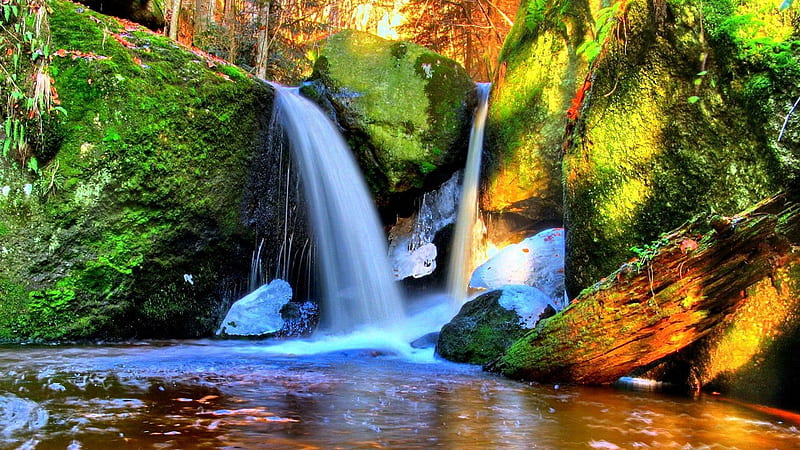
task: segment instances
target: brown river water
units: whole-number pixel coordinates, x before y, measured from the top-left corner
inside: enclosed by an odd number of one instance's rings
[[[57,449],[235,449],[436,448],[457,449],[706,448],[721,449],[800,448],[800,424],[709,395],[696,398],[615,388],[544,385],[518,382],[482,372],[479,368],[440,361],[425,352],[407,355],[383,351],[344,349],[307,355],[257,342],[206,341],[169,341],[96,346],[0,347],[0,448]]]

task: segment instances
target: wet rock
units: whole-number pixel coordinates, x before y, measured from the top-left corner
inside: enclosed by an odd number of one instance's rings
[[[496,289],[506,285],[525,285],[538,288],[552,301],[557,310],[564,307],[564,230],[560,228],[553,228],[541,232],[518,243],[507,246],[474,271],[470,280],[470,286],[474,288]]]
[[[5,395],[0,395],[0,432],[3,436],[8,437],[18,434],[37,430],[43,427],[47,424],[49,416],[47,410],[43,408],[35,402],[9,394]]]
[[[460,172],[458,172],[436,190],[428,192],[423,195],[419,209],[415,214],[408,218],[399,219],[396,225],[391,228],[389,235],[389,251],[395,279],[401,280],[409,277],[420,278],[429,275],[434,272],[437,267],[437,260],[440,253],[434,241],[437,233],[447,226],[455,222],[460,194]]]
[[[476,364],[485,364],[502,355],[508,347],[528,330],[533,328],[541,317],[552,314],[551,300],[540,290],[534,287],[517,285],[519,286],[507,286],[502,289],[488,292],[466,303],[452,320],[442,328],[435,350],[439,356],[452,361]]]
[[[411,347],[416,349],[427,348],[435,346],[438,340],[440,333],[438,332],[431,332],[420,337],[416,339],[410,343]]]
[[[278,331],[277,336],[284,337],[294,337],[307,336],[311,334],[315,331],[320,319],[320,312],[317,304],[311,301],[307,301],[303,303],[291,302],[287,303],[281,308],[280,312],[284,322],[282,328]]]
[[[242,336],[257,337],[276,333],[284,327],[285,323],[281,311],[292,299],[292,287],[284,280],[276,279],[244,297],[233,304],[224,319],[217,334],[223,336]]]

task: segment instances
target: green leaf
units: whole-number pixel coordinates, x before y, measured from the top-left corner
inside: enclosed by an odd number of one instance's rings
[[[687,99],[688,103],[693,104],[699,101],[700,99],[700,97],[696,96],[692,96]]]
[[[60,106],[56,106],[52,108],[53,111],[64,115],[66,118],[67,114],[67,110],[64,108]]]
[[[39,172],[39,168],[37,159],[35,157],[31,157],[31,158],[28,162],[28,168],[34,172],[38,173]]]
[[[697,76],[704,76],[709,72],[704,70],[705,71],[702,71],[698,73],[697,72]]]

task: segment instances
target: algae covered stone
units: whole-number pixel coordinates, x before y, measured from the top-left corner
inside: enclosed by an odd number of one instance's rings
[[[798,72],[797,52],[780,50],[797,34],[795,10],[780,12],[762,2],[667,2],[654,11],[651,1],[629,1],[616,20],[623,20],[625,35],[609,33],[596,60],[585,97],[575,97],[580,107],[570,123],[564,165],[567,238],[567,290],[572,297],[636,255],[631,247],[643,248],[662,232],[674,228],[699,213],[712,212],[730,216],[790,184],[796,176],[797,136],[778,144],[778,129],[794,99],[786,93],[795,89]],[[770,51],[761,45],[772,42]]]
[[[51,75],[65,114],[56,115],[44,132],[59,136],[38,152],[39,166],[35,173],[3,158],[0,165],[0,187],[9,186],[7,195],[0,196],[0,340],[13,341],[146,337],[185,337],[211,334],[227,298],[237,295],[249,268],[251,235],[241,222],[242,193],[263,118],[271,108],[271,91],[239,70],[184,49],[167,38],[93,12],[71,2],[54,1],[49,4],[52,57]]]
[[[582,84],[588,69],[588,62],[574,51],[589,36],[592,20],[589,2],[580,0],[548,2],[526,0],[521,2],[514,26],[506,39],[499,61],[500,68],[492,93],[487,124],[487,145],[481,208],[486,211],[517,214],[533,221],[561,221],[563,213],[563,200],[561,162],[564,133],[567,121],[566,113],[576,90]]]
[[[328,38],[319,58],[316,62],[311,85],[304,90],[324,106],[332,109],[366,175],[370,188],[386,202],[392,195],[440,182],[464,161],[474,101],[475,86],[463,68],[456,62],[410,42],[386,40],[363,32],[345,31]]]
[[[452,320],[442,327],[435,350],[439,356],[451,361],[475,364],[485,364],[501,356],[515,341],[523,336],[526,331],[533,328],[540,318],[554,314],[555,310],[546,294],[533,286],[508,286],[485,293],[466,303]]]

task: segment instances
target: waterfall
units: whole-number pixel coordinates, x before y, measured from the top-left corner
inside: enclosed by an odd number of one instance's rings
[[[387,245],[373,201],[357,165],[346,143],[333,123],[318,106],[301,96],[298,89],[273,84],[275,91],[274,121],[283,129],[301,174],[307,206],[315,239],[322,285],[322,327],[328,332],[348,332],[364,326],[390,327],[399,325],[405,313],[399,290],[393,279],[387,256]]]
[[[478,189],[485,123],[488,110],[488,102],[491,83],[478,83],[478,89],[479,103],[475,112],[470,136],[466,168],[463,177],[461,197],[451,251],[447,285],[448,293],[455,307],[460,307],[467,297],[469,274],[471,267],[471,254],[474,241],[473,237],[478,219]]]

